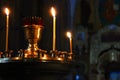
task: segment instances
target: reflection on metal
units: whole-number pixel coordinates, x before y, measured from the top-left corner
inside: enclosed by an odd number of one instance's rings
[[[41,38],[42,28],[43,30],[43,25],[41,21],[41,18],[37,17],[28,17],[24,19],[24,24],[25,38],[26,38],[28,42],[28,46],[26,50],[21,49],[18,51],[18,55],[12,55],[14,54],[13,51],[4,52],[0,52],[0,74],[3,78],[3,79],[7,80],[9,79],[6,79],[6,76],[10,76],[10,78],[9,80],[15,80],[19,78],[18,75],[23,76],[28,80],[28,78],[36,80],[36,77],[40,79],[41,80],[58,80],[59,77],[60,79],[60,76],[64,76],[69,73],[70,70],[74,64],[73,63],[72,53],[71,55],[70,52],[62,51],[55,50],[55,51],[52,50],[49,52],[45,50],[38,48],[38,42]],[[1,75],[5,73],[5,77]],[[14,72],[13,70],[14,68]],[[16,75],[17,73],[17,77]],[[64,77],[61,77],[62,78]]]
[[[26,51],[25,49],[24,56],[26,58],[36,58],[38,54],[39,53],[37,53],[39,49],[37,45],[37,43],[41,36],[41,31],[43,27],[44,26],[38,25],[33,25],[35,24],[31,25],[26,25],[24,26],[26,39],[28,40],[29,44],[28,48],[27,49]]]
[[[33,60],[42,62],[57,61],[64,62],[68,62],[72,61],[73,57],[72,59],[72,54],[68,53],[70,52],[63,51],[59,51],[55,50],[55,51],[52,50],[49,52],[45,50],[39,49],[38,46],[38,42],[41,38],[42,30],[44,26],[43,25],[42,19],[40,17],[36,17],[37,16],[33,17],[25,17],[23,21],[24,21],[24,25],[23,26],[25,35],[25,39],[26,38],[28,42],[28,46],[26,50],[21,49],[18,51],[18,55],[13,57],[11,56],[13,53],[12,51],[4,52],[0,52],[0,61],[1,63],[15,61],[35,61]]]

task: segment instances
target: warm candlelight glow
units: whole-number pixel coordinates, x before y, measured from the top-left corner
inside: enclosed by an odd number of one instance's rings
[[[56,15],[55,17],[56,13],[56,12],[54,8],[52,6],[51,11],[53,18],[53,51],[57,50],[56,49]]]
[[[63,59],[58,57],[57,60],[58,60],[62,61]]]
[[[28,56],[28,54],[24,54],[24,57],[27,58]]]
[[[67,32],[67,37],[70,38],[72,37],[71,32]]]
[[[16,60],[19,60],[21,58],[19,57],[16,57],[12,59]]]
[[[6,41],[5,50],[7,53],[8,49],[8,39],[9,27],[9,14],[10,12],[8,8],[5,8],[6,18]]]
[[[55,10],[52,6],[51,10],[52,16],[54,16],[55,18],[56,12]]]
[[[72,54],[72,37],[71,32],[67,32],[67,36],[70,40],[70,54]]]
[[[42,59],[47,59],[47,55],[45,53],[44,56],[43,55]]]
[[[5,12],[8,17],[9,14],[9,9],[7,8],[5,8]]]

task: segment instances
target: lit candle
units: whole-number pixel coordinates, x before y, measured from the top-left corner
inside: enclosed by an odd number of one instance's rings
[[[57,50],[56,49],[56,15],[55,17],[56,13],[55,10],[52,6],[51,11],[53,18],[53,51]]]
[[[8,37],[9,25],[9,9],[7,8],[5,8],[6,18],[6,40],[5,51],[8,51]]]
[[[70,32],[67,32],[67,36],[70,40],[70,54],[72,54],[72,36]]]

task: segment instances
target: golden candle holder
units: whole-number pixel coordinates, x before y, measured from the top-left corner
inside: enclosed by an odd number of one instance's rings
[[[38,48],[38,44],[37,46],[39,40],[41,39],[41,35],[43,26],[41,23],[41,18],[37,17],[31,17],[23,19],[25,20],[24,26],[24,30],[25,36],[28,42],[28,47],[24,52],[24,58],[37,58],[39,54],[40,49]]]
[[[26,39],[27,39],[29,44],[27,50],[25,52],[24,57],[27,58],[34,58],[38,56],[38,53],[37,52],[39,49],[37,45],[37,43],[41,36],[41,31],[43,27],[44,26],[38,25],[32,24],[34,25],[25,25],[24,27]]]
[[[53,49],[49,52],[47,54],[47,51],[38,48],[38,42],[41,38],[42,31],[43,27],[42,19],[39,17],[33,16],[35,17],[25,17],[24,20],[23,26],[26,40],[28,41],[28,46],[26,50],[21,49],[17,52],[20,54],[14,56],[10,55],[13,54],[13,51],[8,50],[8,27],[9,17],[7,13],[6,12],[7,16],[6,27],[7,27],[6,34],[7,32],[6,39],[6,48],[5,52],[0,52],[0,63],[3,63],[1,64],[0,65],[0,74],[2,77],[2,78],[6,80],[11,79],[9,80],[26,79],[30,79],[39,80],[37,79],[44,80],[57,80],[62,76],[64,76],[68,74],[74,64],[73,56],[72,51],[72,46],[71,35],[69,35],[70,37],[70,52],[62,51],[60,51],[56,50],[56,15],[55,17],[56,12],[55,12],[54,8],[52,8],[53,22]],[[8,79],[6,77],[7,75],[8,77]],[[21,77],[18,76],[21,75]],[[13,70],[14,68],[14,72]],[[5,76],[4,75],[5,73]],[[24,77],[26,78],[23,78]]]

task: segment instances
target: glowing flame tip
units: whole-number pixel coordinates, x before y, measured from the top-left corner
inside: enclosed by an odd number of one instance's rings
[[[52,16],[54,16],[55,18],[56,12],[54,8],[53,6],[51,9]]]
[[[67,32],[67,37],[70,38],[72,37],[71,32]]]
[[[5,8],[5,11],[6,15],[9,15],[9,9],[7,8]]]

